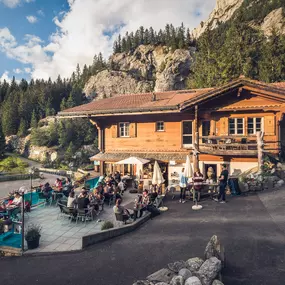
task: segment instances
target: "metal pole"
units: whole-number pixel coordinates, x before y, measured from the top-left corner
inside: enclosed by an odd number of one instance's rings
[[[24,192],[22,195],[22,223],[21,227],[22,241],[22,254],[24,251],[24,213],[25,207]]]
[[[30,199],[31,201],[30,200],[32,206],[32,177],[33,173],[30,173],[30,191],[31,191],[30,195]]]

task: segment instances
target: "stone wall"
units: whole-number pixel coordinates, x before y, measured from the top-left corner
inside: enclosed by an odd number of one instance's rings
[[[223,285],[221,272],[223,267],[225,266],[225,262],[224,249],[216,235],[214,235],[210,240],[207,245],[204,252],[204,258],[197,257],[191,258],[186,261],[183,260],[168,264],[166,267],[150,275],[144,280],[140,280],[134,283],[133,285],[194,285]]]

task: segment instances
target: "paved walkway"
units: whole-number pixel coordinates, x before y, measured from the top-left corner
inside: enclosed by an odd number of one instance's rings
[[[111,221],[116,226],[115,216],[113,212],[113,206],[104,205],[104,209],[99,216],[95,217],[94,221],[87,221],[85,226],[85,223],[79,220],[78,223],[72,222],[66,217],[58,217],[59,212],[59,207],[53,206],[47,206],[44,208],[40,208],[32,210],[26,223],[27,224],[37,224],[42,226],[42,231],[39,248],[33,250],[29,250],[28,253],[43,252],[50,252],[67,251],[78,250],[82,248],[82,238],[83,236],[96,233],[101,232],[101,226],[104,221]],[[136,197],[136,194],[131,194],[127,192],[124,193],[123,200],[123,205],[133,202]]]
[[[223,273],[225,285],[279,285],[284,284],[285,277],[284,254],[284,247],[285,241],[284,234],[274,222],[266,208],[257,195],[229,198],[229,204],[218,204],[212,201],[202,202],[204,209],[200,211],[191,211],[191,203],[180,204],[177,199],[165,201],[170,210],[144,224],[141,228],[129,234],[98,244],[80,252],[34,257],[10,258],[0,260],[1,266],[1,282],[6,285],[13,284],[87,284],[103,285],[107,284],[122,285],[131,284],[136,279],[140,279],[176,260],[185,259],[196,256],[202,256],[206,243],[213,234],[217,234],[225,246],[227,265]]]

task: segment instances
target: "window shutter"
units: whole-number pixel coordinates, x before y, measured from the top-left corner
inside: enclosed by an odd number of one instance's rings
[[[264,117],[264,129],[265,135],[275,135],[275,116],[268,116]]]
[[[220,121],[220,135],[228,135],[228,118],[221,118]]]
[[[117,125],[112,125],[111,129],[112,131],[112,138],[117,138],[118,136],[118,125],[116,124]]]
[[[216,136],[216,121],[215,120],[211,120],[210,123],[210,135],[211,135],[215,134]]]
[[[129,128],[130,133],[130,137],[133,138],[137,136],[137,124],[135,123],[130,123],[130,130]]]

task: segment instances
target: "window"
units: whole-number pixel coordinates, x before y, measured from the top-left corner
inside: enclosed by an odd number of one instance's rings
[[[119,123],[119,137],[129,137],[129,123]]]
[[[243,135],[244,133],[244,119],[242,118],[233,118],[229,119],[229,134],[234,135]]]
[[[157,132],[161,132],[164,131],[164,122],[163,121],[160,121],[156,122],[156,130]]]
[[[260,131],[262,131],[263,127],[262,124],[263,126],[262,118],[248,118],[247,127],[247,131],[249,135],[254,134],[255,134]]]
[[[193,134],[192,121],[185,121],[183,122],[182,137],[183,135],[182,139],[183,147],[187,147],[185,148],[192,146],[193,142]]]

